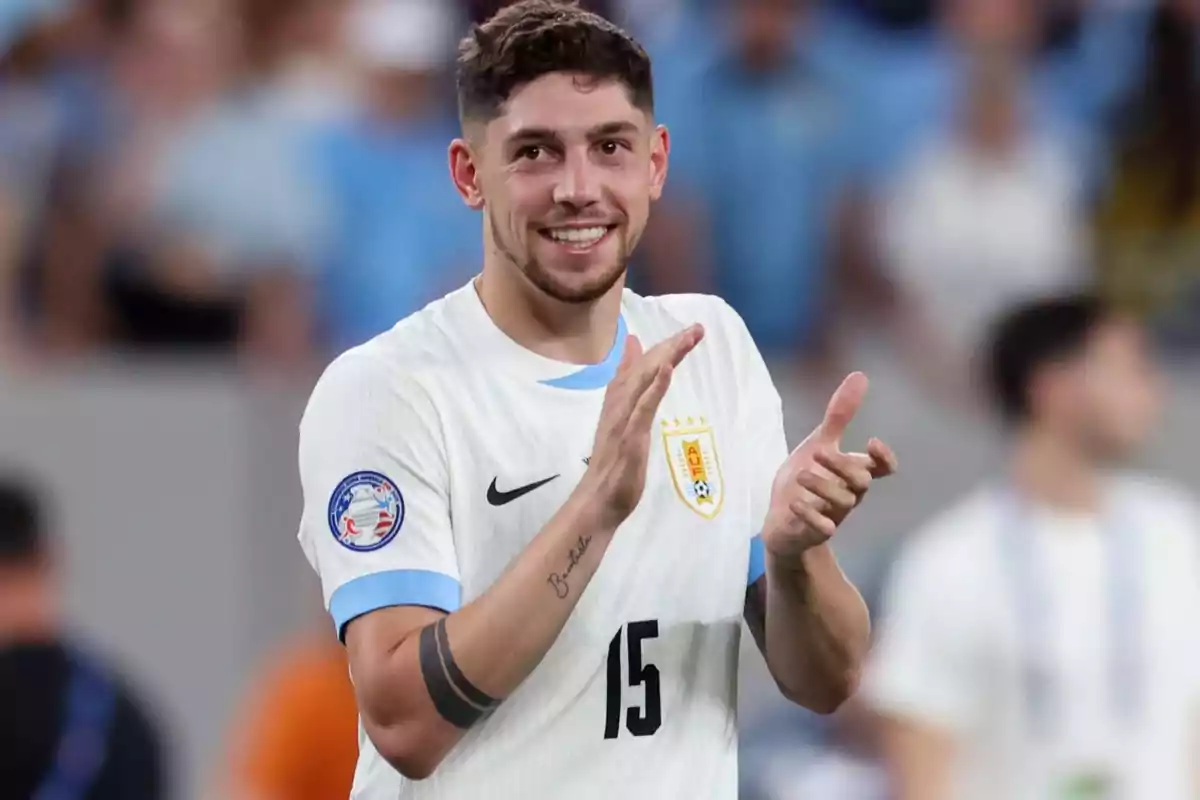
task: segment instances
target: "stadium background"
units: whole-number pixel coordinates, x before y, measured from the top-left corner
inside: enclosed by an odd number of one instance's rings
[[[267,669],[285,669],[294,642],[330,635],[313,578],[293,538],[301,504],[295,470],[295,425],[312,380],[329,357],[467,279],[478,266],[478,219],[458,204],[445,173],[444,148],[455,127],[446,67],[457,35],[495,3],[403,0],[2,0],[0,25],[0,464],[34,475],[47,490],[63,549],[68,617],[86,640],[115,659],[155,707],[171,748],[178,797],[230,796],[224,782],[246,740],[245,718]],[[783,393],[790,436],[804,435],[845,368],[866,369],[874,384],[856,433],[883,436],[901,455],[903,474],[878,488],[839,538],[839,554],[870,597],[904,533],[986,473],[1002,455],[991,421],[968,379],[977,340],[993,313],[1025,295],[1096,282],[1154,325],[1171,378],[1170,404],[1146,463],[1192,490],[1200,487],[1200,379],[1194,362],[1200,331],[1198,9],[1195,0],[635,0],[592,4],[636,31],[655,59],[659,111],[675,142],[669,192],[632,270],[641,291],[719,291],[744,315],[768,355]],[[787,710],[771,696],[758,657],[747,649],[743,702],[746,769],[796,787],[828,759],[828,741],[858,746],[853,727]]]

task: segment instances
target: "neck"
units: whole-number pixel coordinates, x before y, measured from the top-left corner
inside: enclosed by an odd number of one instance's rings
[[[486,311],[500,330],[521,346],[544,357],[571,364],[594,364],[603,361],[611,349],[616,334],[624,281],[623,277],[602,297],[588,303],[567,303],[551,298],[520,275],[500,274],[506,271],[517,273],[516,269],[507,265],[485,264],[482,274],[475,279],[474,286]]]
[[[0,642],[34,642],[53,641],[59,633],[58,610],[54,594],[43,578],[27,576],[0,576]]]
[[[1096,513],[1100,505],[1100,471],[1086,455],[1061,437],[1040,431],[1027,431],[1017,441],[1011,464],[1012,479],[1021,494],[1038,504],[1055,510],[1077,513]]]

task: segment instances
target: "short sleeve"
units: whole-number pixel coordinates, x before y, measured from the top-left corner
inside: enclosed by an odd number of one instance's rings
[[[450,520],[447,466],[437,416],[425,392],[396,365],[386,365],[357,350],[332,363],[314,390],[300,425],[299,465],[304,501],[299,537],[308,560],[320,577],[327,607],[341,638],[347,622],[384,607],[418,605],[453,612],[460,606],[461,588]]]
[[[980,700],[967,654],[970,645],[964,627],[957,623],[955,610],[963,607],[948,598],[946,591],[949,581],[939,579],[936,561],[928,551],[905,552],[890,574],[883,596],[883,615],[878,638],[866,668],[863,691],[868,701],[880,714],[914,721],[957,732],[971,723]]]
[[[731,307],[725,306],[730,326],[733,364],[738,365],[741,405],[738,412],[738,435],[743,451],[743,459],[748,468],[750,499],[750,517],[754,522],[754,529],[748,532],[752,537],[747,579],[749,586],[765,573],[765,556],[760,535],[761,527],[769,507],[771,490],[775,475],[788,455],[788,449],[782,413],[782,401],[763,358],[741,317]]]

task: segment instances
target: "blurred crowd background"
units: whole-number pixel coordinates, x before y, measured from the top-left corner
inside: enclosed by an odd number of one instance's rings
[[[357,743],[343,660],[294,537],[300,508],[294,428],[312,380],[329,359],[469,279],[480,266],[480,219],[460,202],[447,176],[446,145],[457,132],[450,67],[457,37],[503,3],[457,0],[0,0],[0,465],[35,485],[54,546],[65,625],[122,669],[162,743],[162,770],[173,797],[342,798]],[[996,465],[1004,452],[970,375],[982,335],[997,313],[1029,295],[1094,286],[1147,323],[1171,378],[1166,411],[1146,457],[1152,467],[1192,490],[1200,487],[1200,385],[1194,358],[1200,351],[1200,0],[616,0],[586,4],[631,28],[654,57],[658,115],[673,139],[669,185],[630,273],[642,293],[718,292],[742,314],[770,362],[784,397],[790,436],[804,436],[847,369],[866,369],[874,384],[858,430],[887,439],[901,455],[905,475],[877,489],[840,538],[839,554],[872,603],[899,541]],[[852,717],[816,718],[783,706],[748,649],[742,708],[746,768],[794,792],[851,770],[871,786],[872,756]],[[833,797],[754,787],[764,797]]]

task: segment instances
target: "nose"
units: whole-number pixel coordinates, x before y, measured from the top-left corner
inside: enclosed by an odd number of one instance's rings
[[[555,186],[553,199],[556,204],[567,206],[575,210],[581,210],[600,201],[599,177],[595,167],[584,154],[571,154],[564,161],[559,179]]]

